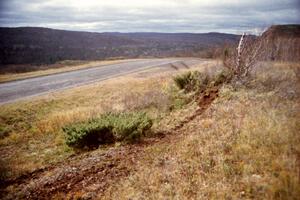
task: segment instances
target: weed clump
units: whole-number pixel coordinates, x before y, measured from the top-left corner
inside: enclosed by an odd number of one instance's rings
[[[224,83],[228,83],[231,79],[232,78],[232,74],[229,70],[223,69],[218,73],[213,76],[210,76],[207,74],[202,73],[198,71],[191,71],[175,76],[173,79],[177,87],[181,90],[183,90],[187,93],[193,92],[197,94],[203,93],[204,92],[208,89],[213,87],[218,86]]]
[[[214,76],[213,81],[214,86],[218,86],[225,83],[229,83],[233,77],[233,73],[229,70],[225,68],[225,69],[222,70]]]
[[[173,79],[178,88],[181,89],[185,90],[187,92],[197,91],[201,91],[204,90],[209,82],[209,78],[210,79],[208,75],[201,73],[198,71],[191,71],[175,76]]]
[[[151,119],[143,112],[138,112],[136,113],[109,113],[101,115],[99,118],[89,120],[89,121],[73,124],[63,127],[63,132],[65,133],[66,143],[69,146],[77,148],[90,147],[97,147],[101,144],[105,144],[112,143],[116,141],[134,142],[138,140],[151,128],[153,123]]]

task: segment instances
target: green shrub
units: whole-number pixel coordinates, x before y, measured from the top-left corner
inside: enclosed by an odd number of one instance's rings
[[[173,79],[175,83],[178,88],[185,91],[186,92],[193,92],[200,93],[204,92],[207,88],[215,86],[218,86],[224,83],[228,83],[232,78],[232,74],[229,70],[225,69],[223,69],[218,73],[211,77],[209,75],[201,73],[198,71],[191,71],[175,76]]]
[[[70,126],[63,127],[63,131],[65,134],[66,140],[66,144],[72,147],[81,148],[86,146],[89,147],[96,147],[101,144],[112,143],[116,141],[124,141],[131,142],[135,141],[139,139],[143,136],[145,132],[151,128],[152,124],[152,120],[143,112],[136,113],[109,113],[101,115],[99,118],[76,124],[68,125]]]
[[[227,83],[232,79],[233,75],[231,71],[225,68],[226,69],[224,69],[215,75],[213,79],[215,87],[216,86],[221,85],[221,84],[226,83]]]
[[[69,146],[76,147],[80,148],[86,146],[96,146],[100,144],[109,143],[114,142],[114,137],[112,133],[112,128],[109,122],[106,118],[102,118],[98,119],[94,119],[87,122],[84,122],[63,127],[63,130],[65,134],[66,140],[66,144]]]
[[[210,77],[206,74],[201,73],[198,71],[191,71],[175,76],[173,79],[178,88],[187,92],[201,92],[205,90],[207,86],[210,82]]]
[[[138,113],[126,113],[116,114],[110,115],[110,122],[113,127],[113,133],[116,139],[120,141],[130,141],[128,142],[134,141],[139,139],[144,135],[145,131],[149,130],[153,124],[151,119],[144,112],[140,112]]]
[[[175,76],[173,79],[178,88],[182,90],[183,89],[185,89],[190,82],[191,77],[191,73],[193,72],[188,71],[190,72],[186,72],[186,73]]]
[[[182,107],[192,101],[193,98],[188,95],[187,95],[177,87],[174,85],[170,85],[168,88],[167,92],[169,100],[168,111],[170,111],[179,109],[184,108]]]

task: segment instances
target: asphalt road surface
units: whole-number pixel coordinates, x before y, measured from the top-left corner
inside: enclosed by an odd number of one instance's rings
[[[68,88],[78,86],[89,83],[103,80],[127,74],[144,70],[150,68],[158,67],[162,69],[162,70],[171,65],[181,64],[186,67],[189,67],[196,64],[203,62],[204,61],[200,59],[186,58],[172,58],[168,59],[147,59],[131,61],[90,68],[50,75],[32,78],[21,80],[14,81],[0,84],[0,104],[4,104],[9,102],[13,102],[17,100],[51,92]]]

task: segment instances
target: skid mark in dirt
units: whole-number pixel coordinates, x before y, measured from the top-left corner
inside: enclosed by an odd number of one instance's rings
[[[128,176],[130,170],[133,170],[136,156],[140,153],[142,153],[143,145],[129,145],[122,147],[112,147],[104,153],[99,151],[95,151],[81,156],[75,157],[65,162],[33,175],[32,177],[29,176],[23,177],[23,180],[18,179],[16,182],[12,182],[2,191],[2,195],[4,199],[26,198],[29,199],[46,199],[59,193],[68,194],[86,189],[85,193],[89,193],[89,195],[93,195],[93,191],[101,192],[102,189],[106,188],[110,182],[116,181],[120,177]],[[13,193],[9,192],[8,186],[14,186]]]
[[[210,105],[218,96],[218,91],[220,90],[216,87],[207,90],[200,95],[197,100],[198,106],[198,107],[193,114],[189,116],[176,125],[172,130],[172,131],[176,131],[183,127],[184,125],[188,123],[194,119],[198,116],[202,114]]]

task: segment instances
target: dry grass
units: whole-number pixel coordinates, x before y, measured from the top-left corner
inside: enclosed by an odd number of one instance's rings
[[[239,87],[224,86],[220,92],[220,96],[203,115],[197,117],[173,135],[169,142],[159,142],[146,148],[145,157],[137,158],[135,170],[129,176],[114,184],[103,194],[98,198],[109,199],[287,199],[297,199],[300,195],[300,138],[299,131],[300,65],[287,63],[266,63],[256,70],[252,80],[247,86]],[[8,136],[0,140],[1,161],[7,169],[5,176],[11,177],[63,160],[74,152],[65,146],[61,131],[61,127],[66,124],[87,119],[109,110],[125,110],[146,109],[150,114],[159,119],[154,128],[167,131],[179,121],[189,115],[195,107],[195,103],[186,108],[173,111],[168,115],[170,86],[172,81],[170,73],[145,77],[138,75],[124,77],[55,93],[41,97],[35,97],[34,101],[27,101],[1,106],[0,117],[0,124],[11,131]]]
[[[43,70],[34,71],[30,72],[18,73],[10,73],[0,74],[0,83],[10,81],[17,80],[42,76],[59,73],[72,71],[82,69],[98,66],[104,65],[115,64],[125,61],[123,60],[110,60],[106,61],[93,61],[82,64],[76,65],[71,65],[68,63],[64,65],[64,63],[60,64],[64,66],[60,67],[52,67],[54,68],[47,67],[47,69]]]
[[[6,167],[2,171],[3,178],[8,177],[15,177],[25,172],[29,172],[56,162],[61,161],[74,153],[72,149],[68,148],[65,144],[61,128],[67,124],[89,119],[108,111],[116,111],[142,109],[147,111],[150,115],[159,120],[168,112],[172,99],[169,98],[169,90],[172,80],[171,75],[178,72],[173,70],[158,75],[154,70],[152,75],[142,76],[139,74],[134,74],[105,81],[50,94],[6,105],[1,105],[0,114],[0,126],[2,129],[9,130],[9,135],[0,137],[0,159],[1,165]]]
[[[54,162],[61,160],[73,153],[64,143],[63,135],[60,128],[67,124],[89,119],[98,115],[106,111],[119,110],[124,110],[128,105],[124,100],[128,94],[128,90],[137,92],[142,96],[144,91],[148,91],[153,88],[159,88],[162,82],[156,81],[139,81],[129,78],[120,80],[108,81],[102,85],[87,86],[74,89],[65,93],[49,95],[32,102],[26,102],[3,106],[0,112],[1,125],[11,130],[8,136],[0,140],[1,148],[1,161],[7,165],[12,171],[18,173],[13,175],[17,175],[26,171],[30,171],[48,164]]]
[[[248,87],[234,88],[227,86],[222,88],[220,96],[206,113],[185,126],[180,132],[179,138],[169,143],[158,144],[147,148],[146,157],[137,162],[137,170],[128,177],[112,186],[105,194],[103,199],[229,199],[298,199],[300,195],[300,153],[299,100],[300,96],[299,73],[300,64],[276,64],[271,66],[269,64],[260,69]]]

